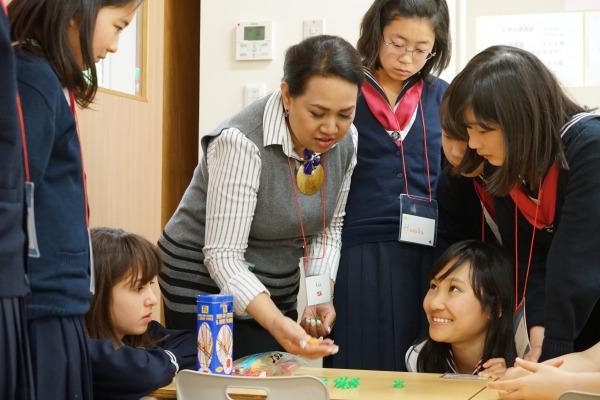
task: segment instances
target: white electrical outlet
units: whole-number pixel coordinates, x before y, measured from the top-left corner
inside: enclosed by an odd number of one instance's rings
[[[324,24],[325,24],[323,19],[313,19],[309,20],[303,20],[303,40],[310,37],[319,35],[324,34]]]
[[[244,94],[244,107],[265,96],[267,90],[265,82],[257,82],[255,83],[248,83],[244,85],[243,96]]]

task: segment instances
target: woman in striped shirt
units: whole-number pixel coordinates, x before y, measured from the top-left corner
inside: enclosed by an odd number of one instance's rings
[[[164,267],[160,275],[160,286],[164,296],[166,325],[171,328],[193,328],[196,323],[196,296],[201,293],[229,293],[234,295],[234,358],[258,352],[282,349],[309,357],[317,358],[338,351],[330,339],[307,347],[310,337],[327,336],[335,319],[335,312],[331,301],[307,307],[302,318],[303,327],[297,323],[297,301],[302,267],[306,275],[333,286],[339,261],[343,215],[353,169],[356,163],[356,131],[352,124],[358,91],[363,79],[360,58],[352,46],[340,37],[316,36],[289,48],[285,56],[284,76],[279,90],[247,107],[202,138],[203,157],[178,208],[166,226],[159,241],[164,257]]]

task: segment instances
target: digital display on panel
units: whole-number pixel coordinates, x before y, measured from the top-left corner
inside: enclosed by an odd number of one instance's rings
[[[265,40],[265,26],[248,26],[244,27],[244,40],[250,41]]]

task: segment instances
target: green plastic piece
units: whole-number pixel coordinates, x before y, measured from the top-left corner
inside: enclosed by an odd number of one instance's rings
[[[336,378],[333,380],[334,384],[334,388],[341,389],[354,389],[359,387],[360,385],[360,378],[358,377],[350,378],[346,376],[343,376]]]
[[[395,388],[404,388],[405,386],[405,384],[403,380],[397,379],[398,380],[394,380],[392,387]]]

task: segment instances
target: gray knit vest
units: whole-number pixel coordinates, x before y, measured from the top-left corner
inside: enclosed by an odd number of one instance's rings
[[[259,148],[261,160],[261,170],[259,191],[245,257],[248,267],[270,292],[271,298],[283,313],[296,309],[300,275],[299,260],[303,255],[303,241],[290,179],[288,161],[280,145],[263,146],[263,115],[269,96],[252,104],[202,138],[201,144],[205,155],[210,140],[219,135],[225,128],[237,128]],[[160,278],[160,283],[166,305],[173,311],[188,313],[196,313],[196,296],[201,293],[218,293],[219,289],[211,278],[203,261],[206,208],[206,193],[209,179],[206,158],[203,156],[175,213],[167,224],[159,241],[164,263]],[[337,145],[322,157],[322,164],[326,173],[326,223],[328,226],[333,216],[343,179],[353,157],[353,141],[349,132]],[[307,197],[297,190],[305,232],[309,243],[313,236],[322,232],[322,192]],[[291,160],[294,176],[295,186],[295,161]]]

